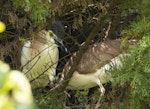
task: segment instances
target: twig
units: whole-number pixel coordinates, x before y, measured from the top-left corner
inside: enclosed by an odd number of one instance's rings
[[[105,39],[112,39],[116,29],[119,23],[120,19],[120,13],[121,15],[120,10],[120,6],[121,2],[120,4],[121,1],[119,0],[115,0],[118,1],[115,6],[114,8],[116,8],[114,13],[112,17],[112,20],[109,24],[108,28],[106,32]]]

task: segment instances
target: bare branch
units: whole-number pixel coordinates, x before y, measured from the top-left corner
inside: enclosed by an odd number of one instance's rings
[[[117,4],[116,2],[116,8],[115,6],[116,9],[112,17],[112,22],[109,24],[107,33],[105,37],[107,39],[112,39],[114,34],[114,32],[116,29],[119,23],[120,19],[120,13],[121,15],[120,10],[120,0],[118,0]]]

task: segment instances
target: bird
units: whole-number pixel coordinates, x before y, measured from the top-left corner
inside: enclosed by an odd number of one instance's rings
[[[52,30],[57,36],[62,37],[63,37],[65,32],[64,27],[64,26],[60,20],[58,19],[54,22],[55,23],[51,25],[53,26],[48,25],[46,28]],[[50,18],[50,20],[51,20],[51,19]]]
[[[110,72],[113,70],[118,69],[119,69],[123,66],[122,61],[124,59],[125,59],[131,55],[123,48],[121,48],[121,41],[118,39],[114,40],[107,40],[100,42],[96,43],[92,45],[86,50],[81,59],[81,60],[69,81],[67,87],[66,85],[66,89],[73,90],[89,89],[95,87],[95,86],[99,86],[100,90],[100,98],[97,103],[99,104],[101,98],[105,93],[105,89],[103,85],[103,84],[108,82],[109,81],[113,81],[113,79]],[[62,82],[67,75],[76,58],[78,52],[75,52],[68,62],[66,63],[61,74],[61,78],[60,82]]]
[[[26,42],[23,47],[21,53],[21,63],[22,71],[24,74],[29,80],[31,84],[32,89],[34,89],[47,86],[49,82],[51,85],[55,79],[56,69],[58,63],[59,57],[58,45],[55,42],[55,41],[57,38],[57,36],[50,30],[42,30],[37,33],[36,33],[34,38],[33,39]]]

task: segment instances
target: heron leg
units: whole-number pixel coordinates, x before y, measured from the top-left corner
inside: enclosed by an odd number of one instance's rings
[[[100,105],[101,100],[105,93],[105,89],[100,80],[96,82],[98,83],[96,84],[98,84],[100,88],[100,93],[101,91],[99,98],[99,99],[96,104],[95,109],[97,109],[101,106]]]

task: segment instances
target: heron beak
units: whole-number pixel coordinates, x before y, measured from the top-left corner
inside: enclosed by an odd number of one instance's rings
[[[58,39],[54,38],[56,44],[60,46],[60,48],[66,52],[68,52],[68,51],[67,47],[66,47],[61,39]]]

